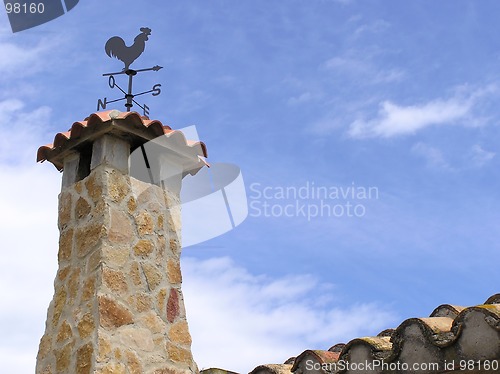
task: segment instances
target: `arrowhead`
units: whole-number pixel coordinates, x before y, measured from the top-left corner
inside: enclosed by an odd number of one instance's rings
[[[152,70],[157,71],[163,68],[163,67],[157,65],[152,68],[154,69]]]

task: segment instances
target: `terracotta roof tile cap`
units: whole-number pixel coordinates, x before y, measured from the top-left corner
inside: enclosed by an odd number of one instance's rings
[[[377,337],[390,337],[394,334],[395,330],[395,329],[390,328],[382,331],[378,334],[377,333]]]
[[[328,349],[328,351],[332,352],[336,352],[340,353],[345,346],[345,343],[337,343]]]
[[[141,134],[147,134],[148,139],[155,138],[164,135],[175,138],[180,143],[198,152],[199,156],[208,157],[205,144],[203,142],[187,140],[182,132],[177,130],[173,130],[168,126],[163,126],[161,122],[156,120],[151,120],[145,116],[141,116],[136,112],[122,112],[115,110],[96,112],[88,116],[84,121],[76,122],[73,124],[69,131],[57,133],[54,138],[53,143],[39,147],[37,154],[37,162],[42,162],[47,160],[53,163],[59,171],[63,169],[61,152],[68,148],[78,147],[78,144],[88,141],[97,132],[101,129],[101,125],[110,121],[114,125],[114,121],[119,120],[126,120],[126,126],[130,126],[132,131]]]
[[[491,296],[486,300],[484,304],[500,304],[500,293],[498,293]]]
[[[444,304],[439,306],[431,313],[430,317],[442,317],[457,318],[455,317],[459,315],[459,313],[465,309],[465,307],[461,306],[457,306],[448,304]]]
[[[372,351],[376,352],[379,351],[386,351],[391,350],[392,346],[391,339],[388,335],[383,337],[365,337],[354,339],[348,342],[345,346],[341,353],[343,355],[354,345],[358,344],[362,344],[367,345],[371,347]]]

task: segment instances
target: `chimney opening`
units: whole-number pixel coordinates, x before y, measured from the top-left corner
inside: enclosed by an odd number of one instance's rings
[[[92,143],[88,143],[83,146],[80,150],[80,155],[77,176],[77,181],[79,181],[83,179],[89,175],[90,173],[91,166],[92,152],[93,145]]]

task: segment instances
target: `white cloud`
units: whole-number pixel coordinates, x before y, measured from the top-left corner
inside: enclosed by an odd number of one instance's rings
[[[465,118],[470,112],[473,104],[473,100],[454,97],[446,100],[439,99],[418,105],[400,106],[389,101],[385,101],[381,103],[379,108],[378,117],[372,120],[357,120],[351,123],[348,132],[351,137],[359,138],[368,137],[385,137],[385,138],[416,133],[418,131],[431,126],[448,124],[453,123]]]
[[[40,52],[46,50],[42,43],[39,44],[32,48],[22,48],[16,44],[5,42],[0,42],[0,52],[2,56],[5,56],[5,58],[0,59],[0,69],[4,71],[9,71],[18,69],[20,64],[24,66],[35,63]]]
[[[484,165],[490,161],[495,157],[496,153],[484,150],[480,145],[477,144],[473,146],[472,147],[469,153],[470,154],[470,158],[472,162],[475,166],[480,167]]]
[[[50,110],[44,107],[28,112],[23,111],[24,105],[22,101],[13,99],[0,102],[0,201],[2,212],[0,219],[0,236],[2,240],[2,255],[0,259],[0,292],[3,306],[0,310],[0,359],[4,373],[33,373],[39,340],[43,333],[47,308],[53,293],[53,280],[55,275],[57,262],[57,197],[60,185],[59,172],[47,165],[35,165],[36,150],[39,145],[48,139],[41,139],[42,130],[34,124],[44,125],[48,121]]]
[[[406,73],[403,69],[396,68],[378,67],[372,62],[373,56],[365,55],[363,57],[341,56],[337,56],[330,59],[324,63],[323,67],[331,72],[335,72],[354,77],[357,81],[362,76],[364,84],[379,84],[396,83],[402,81],[406,77]]]
[[[489,102],[497,91],[497,84],[491,84],[473,91],[466,85],[457,87],[453,96],[445,99],[441,98],[418,104],[403,106],[387,100],[380,103],[377,117],[369,120],[358,119],[349,124],[348,135],[354,138],[378,137],[387,138],[414,134],[419,131],[429,127],[456,124],[471,127],[483,126],[488,121],[480,115],[481,107]]]
[[[50,107],[39,107],[29,111],[24,108],[25,106],[23,102],[17,99],[9,99],[0,102],[0,162],[5,163],[20,163],[31,164],[35,162],[36,158],[36,151],[38,146],[51,142],[54,137],[44,137],[48,127],[51,111]]]
[[[217,367],[243,372],[248,372],[256,366],[265,363],[281,363],[291,356],[297,355],[306,349],[327,349],[333,344],[378,331],[393,326],[395,321],[394,315],[374,304],[364,303],[347,308],[343,308],[332,306],[333,285],[319,283],[313,276],[296,274],[278,278],[251,274],[228,258],[216,258],[202,261],[187,257],[183,259],[184,283],[183,287],[190,328],[193,338],[193,353],[200,368]]]
[[[425,159],[429,167],[443,169],[451,169],[448,163],[445,159],[441,150],[424,143],[418,142],[411,149],[413,153]]]
[[[300,95],[289,98],[287,102],[290,105],[295,105],[305,103],[310,101],[314,99],[313,94],[312,96],[311,92],[305,92],[301,94]]]
[[[366,65],[363,61],[355,59],[344,57],[337,56],[330,59],[324,63],[325,68],[334,70],[335,69],[347,69],[357,71],[366,69]]]
[[[366,33],[370,34],[374,34],[379,33],[386,30],[390,27],[390,23],[384,20],[380,19],[372,22],[361,25],[354,31],[354,36],[357,37],[361,36],[361,35]]]
[[[424,159],[429,167],[439,169],[443,169],[453,171],[461,170],[471,168],[479,168],[484,166],[494,158],[496,154],[495,152],[488,151],[478,144],[473,145],[467,152],[460,151],[461,158],[458,161],[455,156],[455,162],[453,166],[450,163],[439,148],[431,146],[422,142],[415,143],[411,149],[412,153]]]
[[[376,73],[373,79],[373,83],[389,83],[402,81],[405,78],[406,74],[402,69],[398,69],[394,68],[394,69],[385,70],[381,70]]]
[[[32,39],[28,36],[19,34],[13,34],[9,28],[5,27],[0,27],[0,56],[3,56],[0,60],[0,71],[2,71],[1,79],[10,78],[19,76],[24,78],[27,76],[32,75],[42,70],[42,68],[52,64],[49,60],[51,51],[55,48],[60,48],[60,44],[64,36],[58,35],[53,35],[49,38],[45,37],[37,37]]]

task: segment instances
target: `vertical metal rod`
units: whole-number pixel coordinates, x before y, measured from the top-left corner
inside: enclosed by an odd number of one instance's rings
[[[126,73],[129,77],[128,86],[128,90],[126,96],[125,94],[126,99],[126,103],[125,105],[127,109],[127,112],[131,110],[131,108],[133,105],[133,100],[134,96],[132,93],[132,88],[133,76],[137,74],[138,73],[134,70],[130,69],[126,71]]]
[[[153,184],[154,184],[153,174],[152,173],[150,164],[145,150],[144,145],[140,145],[142,153],[148,173],[150,179],[150,183]]]
[[[133,76],[137,74],[137,71],[129,69],[125,72],[129,77],[128,84],[128,88],[126,96],[125,94],[127,112],[130,112],[133,105],[133,100],[134,96],[132,93],[133,80]],[[147,169],[151,184],[154,184],[153,176],[150,164],[143,144],[140,146],[145,163]]]

